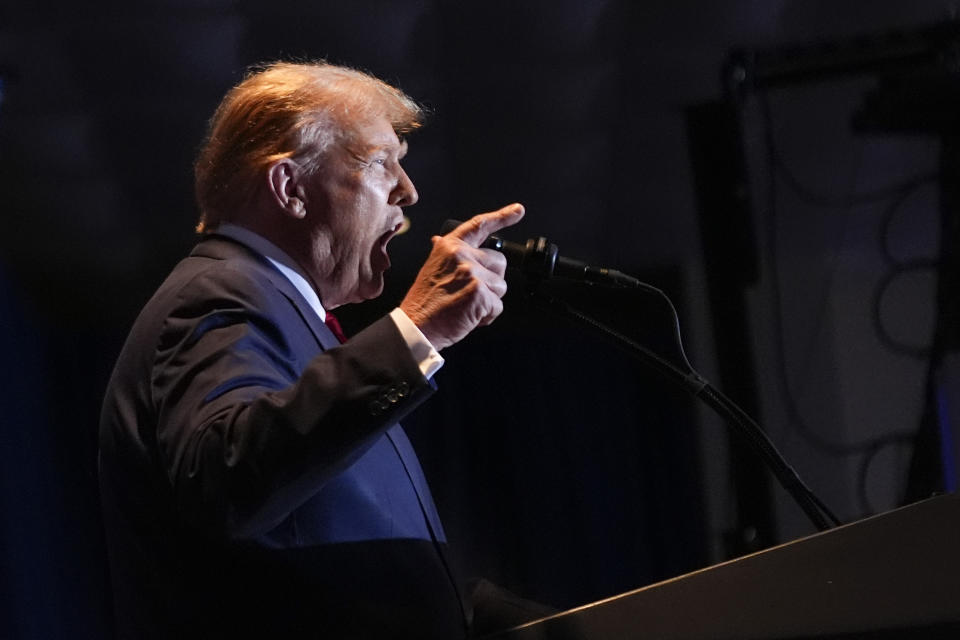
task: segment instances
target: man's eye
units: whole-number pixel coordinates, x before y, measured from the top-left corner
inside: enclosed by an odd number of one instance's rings
[[[386,158],[376,158],[371,162],[374,164],[385,165],[386,163]]]

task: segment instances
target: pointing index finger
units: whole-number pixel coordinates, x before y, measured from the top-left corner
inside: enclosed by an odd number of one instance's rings
[[[457,227],[449,234],[474,247],[478,247],[488,236],[503,228],[510,226],[518,222],[523,216],[525,211],[523,206],[517,202],[492,212],[476,215]]]

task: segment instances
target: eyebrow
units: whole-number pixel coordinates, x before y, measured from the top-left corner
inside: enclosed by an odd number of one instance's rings
[[[406,140],[401,139],[398,146],[392,143],[385,144],[374,144],[368,149],[368,153],[376,153],[385,151],[389,153],[396,149],[398,160],[403,159],[408,151],[408,144]]]
[[[379,143],[375,142],[363,148],[354,141],[354,145],[347,143],[347,150],[353,155],[358,158],[363,158],[381,152],[390,152],[394,149],[397,149],[397,156],[398,160],[403,159],[408,151],[408,142],[404,139],[400,139],[399,144],[395,144],[392,142]]]

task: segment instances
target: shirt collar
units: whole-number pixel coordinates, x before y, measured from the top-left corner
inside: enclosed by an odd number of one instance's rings
[[[298,290],[322,321],[326,322],[326,312],[322,305],[317,293],[300,271],[299,267],[291,257],[274,244],[262,236],[244,227],[229,223],[222,223],[215,229],[216,233],[232,239],[240,243],[269,260],[294,287]]]

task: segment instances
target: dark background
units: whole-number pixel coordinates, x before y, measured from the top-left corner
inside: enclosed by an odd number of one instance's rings
[[[637,275],[666,290],[676,300],[694,365],[757,415],[802,475],[847,520],[896,507],[908,499],[912,463],[936,478],[936,465],[917,455],[913,435],[923,423],[930,337],[937,315],[935,269],[899,270],[877,311],[871,303],[895,258],[928,263],[939,254],[939,175],[885,198],[855,197],[936,172],[942,137],[925,131],[856,133],[849,123],[878,79],[870,73],[793,84],[749,97],[741,115],[747,181],[740,190],[753,204],[738,223],[706,207],[691,164],[690,107],[721,97],[721,65],[732,47],[765,48],[931,25],[952,16],[953,2],[747,0],[648,2],[622,0],[267,2],[226,0],[71,3],[52,1],[0,5],[0,347],[0,638],[108,638],[110,603],[96,485],[96,427],[103,388],[128,327],[154,288],[195,240],[191,163],[209,117],[223,93],[256,61],[319,57],[365,69],[402,88],[431,109],[429,125],[413,137],[406,166],[420,193],[411,232],[390,244],[394,266],[383,298],[339,314],[353,331],[397,304],[443,220],[522,201],[529,214],[507,237],[547,236],[566,254]],[[795,507],[728,444],[722,426],[691,400],[596,334],[530,306],[520,279],[514,281],[502,319],[446,352],[437,395],[408,421],[463,572],[490,578],[526,596],[567,609],[812,531]],[[557,291],[660,351],[670,349],[670,318],[655,299],[559,286]],[[741,243],[756,254],[755,279],[727,269],[742,256],[708,251]],[[734,181],[728,154],[706,154],[707,174]],[[771,172],[773,147],[781,163],[818,198]],[[710,298],[718,282],[737,285],[732,295]],[[919,97],[915,111],[937,99]]]

